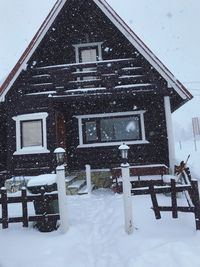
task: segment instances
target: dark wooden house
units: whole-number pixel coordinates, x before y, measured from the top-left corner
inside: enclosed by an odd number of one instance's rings
[[[119,145],[124,142],[130,146],[129,161],[132,165],[164,164],[173,169],[174,159],[173,134],[172,130],[171,113],[193,97],[186,89],[132,31],[125,23],[104,0],[58,0],[22,56],[1,87],[0,92],[0,171],[6,171],[10,174],[21,175],[32,175],[52,172],[55,167],[53,150],[57,147],[62,147],[66,149],[66,158],[69,170],[82,170],[86,164],[91,164],[93,169],[109,168],[120,165],[120,158],[118,150]]]

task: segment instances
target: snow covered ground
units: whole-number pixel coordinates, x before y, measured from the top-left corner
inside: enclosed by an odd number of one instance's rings
[[[193,214],[183,214],[179,213],[179,219],[172,219],[171,213],[162,213],[162,219],[157,221],[151,208],[152,205],[150,196],[136,196],[132,198],[133,204],[133,220],[135,229],[132,235],[127,235],[124,230],[123,204],[122,195],[115,194],[109,190],[102,189],[94,191],[91,197],[85,196],[70,196],[66,197],[66,203],[68,210],[70,227],[67,233],[62,235],[59,230],[49,233],[40,233],[31,226],[28,229],[22,228],[21,224],[16,224],[10,225],[8,230],[0,230],[0,267],[91,267],[154,267],[158,266],[165,267],[200,267],[200,232],[195,231],[195,222]],[[182,151],[177,143],[177,159],[182,160],[187,158],[189,152],[191,156],[189,163],[192,167],[197,178],[200,170],[198,161],[200,157],[200,143],[198,143],[199,148],[196,153],[191,143],[182,143]],[[9,212],[12,216],[20,215],[21,208],[17,205],[10,205]],[[170,198],[162,195],[158,197],[159,204],[170,204]],[[182,197],[178,199],[179,205],[184,205],[186,200]],[[34,213],[32,205],[30,209],[33,215]]]
[[[32,228],[24,229],[19,225],[13,225],[7,230],[0,230],[0,266],[3,267],[67,267],[109,267],[113,266],[118,267],[153,267],[157,266],[178,267],[200,266],[200,258],[199,254],[200,246],[200,233],[196,233],[193,214],[180,215],[178,219],[171,219],[171,214],[168,213],[163,215],[161,220],[156,220],[153,211],[150,209],[151,205],[150,196],[133,197],[133,209],[135,230],[133,234],[129,236],[124,232],[123,209],[122,195],[114,195],[110,190],[99,190],[94,192],[91,198],[84,196],[71,196],[66,198],[66,202],[68,206],[70,226],[69,230],[65,235],[61,235],[59,231],[48,233],[41,233]],[[162,196],[158,200],[164,203],[169,202],[169,198]],[[16,207],[12,207],[11,212],[16,213]]]

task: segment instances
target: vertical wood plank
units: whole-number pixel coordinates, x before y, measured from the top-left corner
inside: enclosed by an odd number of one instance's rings
[[[194,206],[194,211],[196,227],[196,230],[200,230],[200,201],[199,197],[198,182],[197,180],[191,180],[192,192],[192,198]]]
[[[2,210],[2,228],[4,229],[8,228],[8,210],[7,195],[7,190],[5,188],[1,188],[1,194]]]
[[[150,193],[153,206],[153,208],[155,215],[156,219],[161,219],[161,215],[160,213],[158,204],[156,194],[154,190],[154,188],[153,181],[150,181],[149,190]]]
[[[42,211],[43,209],[43,214],[41,214],[41,215],[44,223],[46,221],[46,217],[47,207],[47,201],[45,197],[45,189],[43,188],[41,188],[41,194],[40,199],[41,197],[41,202],[43,206]]]
[[[175,179],[171,179],[171,195],[172,211],[172,217],[174,218],[178,218],[177,205],[177,201],[176,192],[177,194],[176,189],[176,184]]]
[[[21,191],[22,203],[22,217],[23,227],[28,227],[28,213],[27,198],[27,191],[24,187]]]

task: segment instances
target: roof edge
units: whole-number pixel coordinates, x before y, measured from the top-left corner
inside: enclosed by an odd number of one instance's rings
[[[4,101],[5,100],[5,96],[23,69],[26,68],[26,64],[34,52],[35,51],[35,47],[42,39],[45,33],[47,32],[54,20],[56,18],[64,4],[65,4],[66,0],[57,0],[56,2],[43,22],[39,29],[36,33],[20,58],[0,87],[0,102]]]
[[[119,28],[124,35],[138,50],[161,75],[168,83],[169,87],[173,87],[178,94],[179,94],[182,99],[186,99],[189,100],[193,98],[192,94],[188,91],[184,85],[178,80],[176,78],[170,71],[157,57],[145,44],[133,31],[125,22],[116,12],[106,1],[107,0],[93,0],[101,9],[104,13],[105,13],[109,12],[110,16],[109,17],[114,24]]]

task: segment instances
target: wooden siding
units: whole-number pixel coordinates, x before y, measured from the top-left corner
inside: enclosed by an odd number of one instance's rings
[[[168,155],[167,138],[163,97],[152,93],[138,93],[137,95],[131,94],[127,96],[124,94],[101,95],[73,97],[69,99],[50,98],[39,96],[31,96],[21,97],[20,106],[14,108],[14,100],[7,111],[10,119],[8,121],[9,128],[8,133],[9,140],[8,149],[8,167],[12,173],[30,174],[50,172],[55,169],[55,164],[53,152],[56,147],[60,144],[60,140],[56,138],[56,120],[57,114],[62,114],[65,124],[65,129],[66,133],[64,142],[67,152],[67,161],[69,169],[74,170],[79,170],[84,168],[85,164],[91,164],[93,168],[106,168],[119,165],[121,160],[119,155],[118,146],[91,148],[77,148],[79,144],[78,127],[78,120],[73,116],[80,115],[116,112],[121,112],[141,110],[146,110],[144,117],[146,138],[149,144],[130,145],[129,160],[131,164],[164,164],[168,165]],[[34,112],[46,112],[49,114],[47,118],[47,148],[51,151],[47,154],[21,155],[13,155],[16,147],[15,122],[11,117],[22,114],[32,113]]]
[[[11,175],[32,175],[51,172],[55,169],[55,162],[53,152],[56,147],[61,144],[64,137],[63,143],[67,151],[67,162],[70,170],[78,170],[83,169],[85,164],[91,164],[93,168],[107,168],[120,165],[121,160],[119,154],[118,147],[79,148],[78,120],[73,116],[77,115],[146,110],[144,117],[146,137],[149,144],[131,145],[129,160],[131,164],[168,164],[168,151],[164,104],[163,100],[168,91],[166,82],[138,52],[92,1],[73,0],[67,3],[38,47],[29,61],[27,67],[19,76],[6,97],[6,109],[8,130],[7,134],[8,142],[7,165]],[[41,112],[47,112],[47,147],[51,153],[28,155],[13,155],[16,149],[16,138],[15,121],[11,118],[18,115]],[[102,55],[104,62],[97,62],[90,64],[75,64],[75,50],[73,45],[88,42],[102,42]],[[80,80],[84,74],[79,71],[91,67],[96,69],[95,73],[88,72],[87,76],[95,75],[97,81],[87,81]],[[58,129],[62,129],[62,134],[58,134]],[[61,121],[65,121],[65,125],[60,125]]]
[[[168,153],[167,138],[165,117],[163,101],[163,98],[155,96],[151,94],[142,95],[144,96],[135,96],[133,95],[128,97],[124,96],[105,96],[100,99],[97,97],[93,97],[89,102],[87,98],[84,100],[77,99],[72,101],[70,110],[71,114],[67,111],[66,117],[67,123],[66,129],[67,147],[69,168],[74,169],[83,169],[85,164],[90,164],[95,168],[107,168],[119,165],[121,161],[118,149],[118,146],[85,148],[76,148],[79,144],[78,133],[78,120],[73,115],[105,113],[110,112],[121,112],[137,110],[146,110],[144,115],[146,138],[149,144],[130,145],[129,162],[132,164],[160,164],[160,163],[168,165]],[[62,109],[64,113],[65,108],[63,104]]]
[[[2,171],[6,170],[6,159],[7,145],[7,141],[6,137],[7,129],[6,120],[5,107],[4,103],[0,103],[0,171]]]

